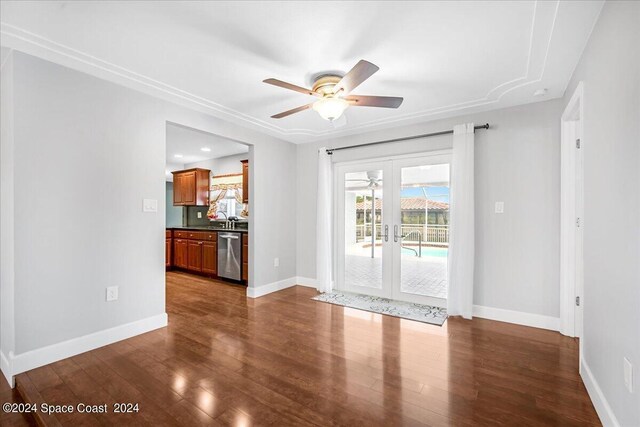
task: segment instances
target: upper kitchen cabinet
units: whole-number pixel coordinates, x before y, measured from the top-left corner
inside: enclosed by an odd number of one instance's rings
[[[190,169],[172,172],[173,176],[173,206],[208,206],[209,202],[210,170],[206,169],[194,168]]]
[[[242,203],[249,203],[249,161],[247,160],[241,160],[242,166]]]

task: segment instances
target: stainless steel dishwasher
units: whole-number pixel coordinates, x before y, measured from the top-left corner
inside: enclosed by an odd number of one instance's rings
[[[218,232],[218,255],[217,259],[218,271],[218,276],[224,278],[240,281],[241,279],[241,233],[223,231],[225,232]]]

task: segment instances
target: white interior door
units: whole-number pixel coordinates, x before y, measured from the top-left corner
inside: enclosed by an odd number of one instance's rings
[[[449,207],[449,176],[450,156],[441,154],[392,160],[336,165],[336,273],[337,289],[413,302],[442,306],[446,305]]]

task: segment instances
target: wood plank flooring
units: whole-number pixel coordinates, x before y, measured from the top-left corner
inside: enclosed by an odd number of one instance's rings
[[[31,414],[0,410],[0,426],[5,427],[22,427],[35,426],[37,425],[35,420]],[[11,389],[9,385],[4,378],[0,378],[0,403],[4,404],[8,403],[13,404],[21,404],[25,403],[17,389]]]
[[[21,374],[16,380],[28,399],[55,404],[108,404],[123,402],[139,403],[138,414],[58,414],[45,420],[50,425],[122,425],[343,426],[468,426],[487,425],[531,426],[552,425],[580,426],[601,425],[578,373],[577,341],[553,332],[480,319],[469,321],[454,318],[439,327],[327,304],[310,300],[316,291],[297,286],[254,300],[245,298],[245,289],[182,273],[168,272],[166,300],[170,326]]]

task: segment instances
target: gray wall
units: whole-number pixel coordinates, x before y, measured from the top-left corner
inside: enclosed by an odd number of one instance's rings
[[[166,223],[166,227],[180,226],[182,225],[183,209],[182,207],[173,205],[173,182],[166,181],[165,189]]]
[[[295,236],[289,232],[289,205],[295,202],[295,145],[238,126],[214,117],[171,104],[106,81],[14,51],[15,145],[14,173],[3,166],[2,214],[15,210],[15,220],[11,229],[20,237],[15,246],[15,263],[2,254],[2,266],[15,266],[15,285],[9,280],[1,282],[2,295],[15,289],[15,317],[5,325],[15,324],[15,347],[1,350],[18,354],[165,312],[164,246],[165,204],[159,203],[159,213],[142,213],[142,198],[165,200],[165,128],[168,121],[252,144],[249,155],[253,166],[249,177],[254,190],[250,256],[254,261],[250,268],[250,286],[259,286],[295,276]],[[119,301],[108,303],[104,301],[105,287],[120,285]],[[6,196],[4,185],[12,183],[4,178],[5,172],[14,180],[15,201]],[[36,224],[28,220],[37,211],[44,219]],[[280,267],[273,267],[273,257],[280,257]],[[4,140],[4,123],[2,149],[14,140]],[[86,211],[78,215],[78,205]],[[5,99],[3,71],[3,107]]]
[[[606,2],[565,95],[566,105],[580,80],[584,82],[584,134],[583,138],[584,172],[584,362],[588,365],[621,426],[640,426],[640,305],[640,22],[640,2]],[[629,393],[624,386],[622,358],[627,357],[634,365],[634,394]]]
[[[248,153],[239,154],[212,159],[186,164],[184,168],[197,168],[195,167],[210,169],[213,175],[220,175],[238,173],[242,173],[242,167],[241,160],[247,160],[249,157]]]
[[[0,201],[0,323],[0,348],[3,373],[8,373],[8,367],[3,362],[9,359],[9,350],[14,348],[14,230],[13,225],[14,217],[13,208],[14,186],[13,167],[14,135],[13,108],[14,99],[13,80],[14,73],[13,66],[13,56],[9,54],[8,49],[2,48],[0,76],[0,142]]]
[[[351,136],[332,141],[298,146],[297,213],[298,276],[315,279],[315,208],[317,147],[322,146],[336,147],[450,129],[455,124],[467,122],[491,123],[492,129],[476,131],[475,155],[476,245],[475,295],[474,304],[555,317],[559,317],[559,239],[560,137],[559,122],[562,106],[561,99],[416,125]],[[338,152],[333,155],[335,162],[451,148],[451,135]],[[505,213],[500,215],[493,214],[495,201],[505,201]]]

